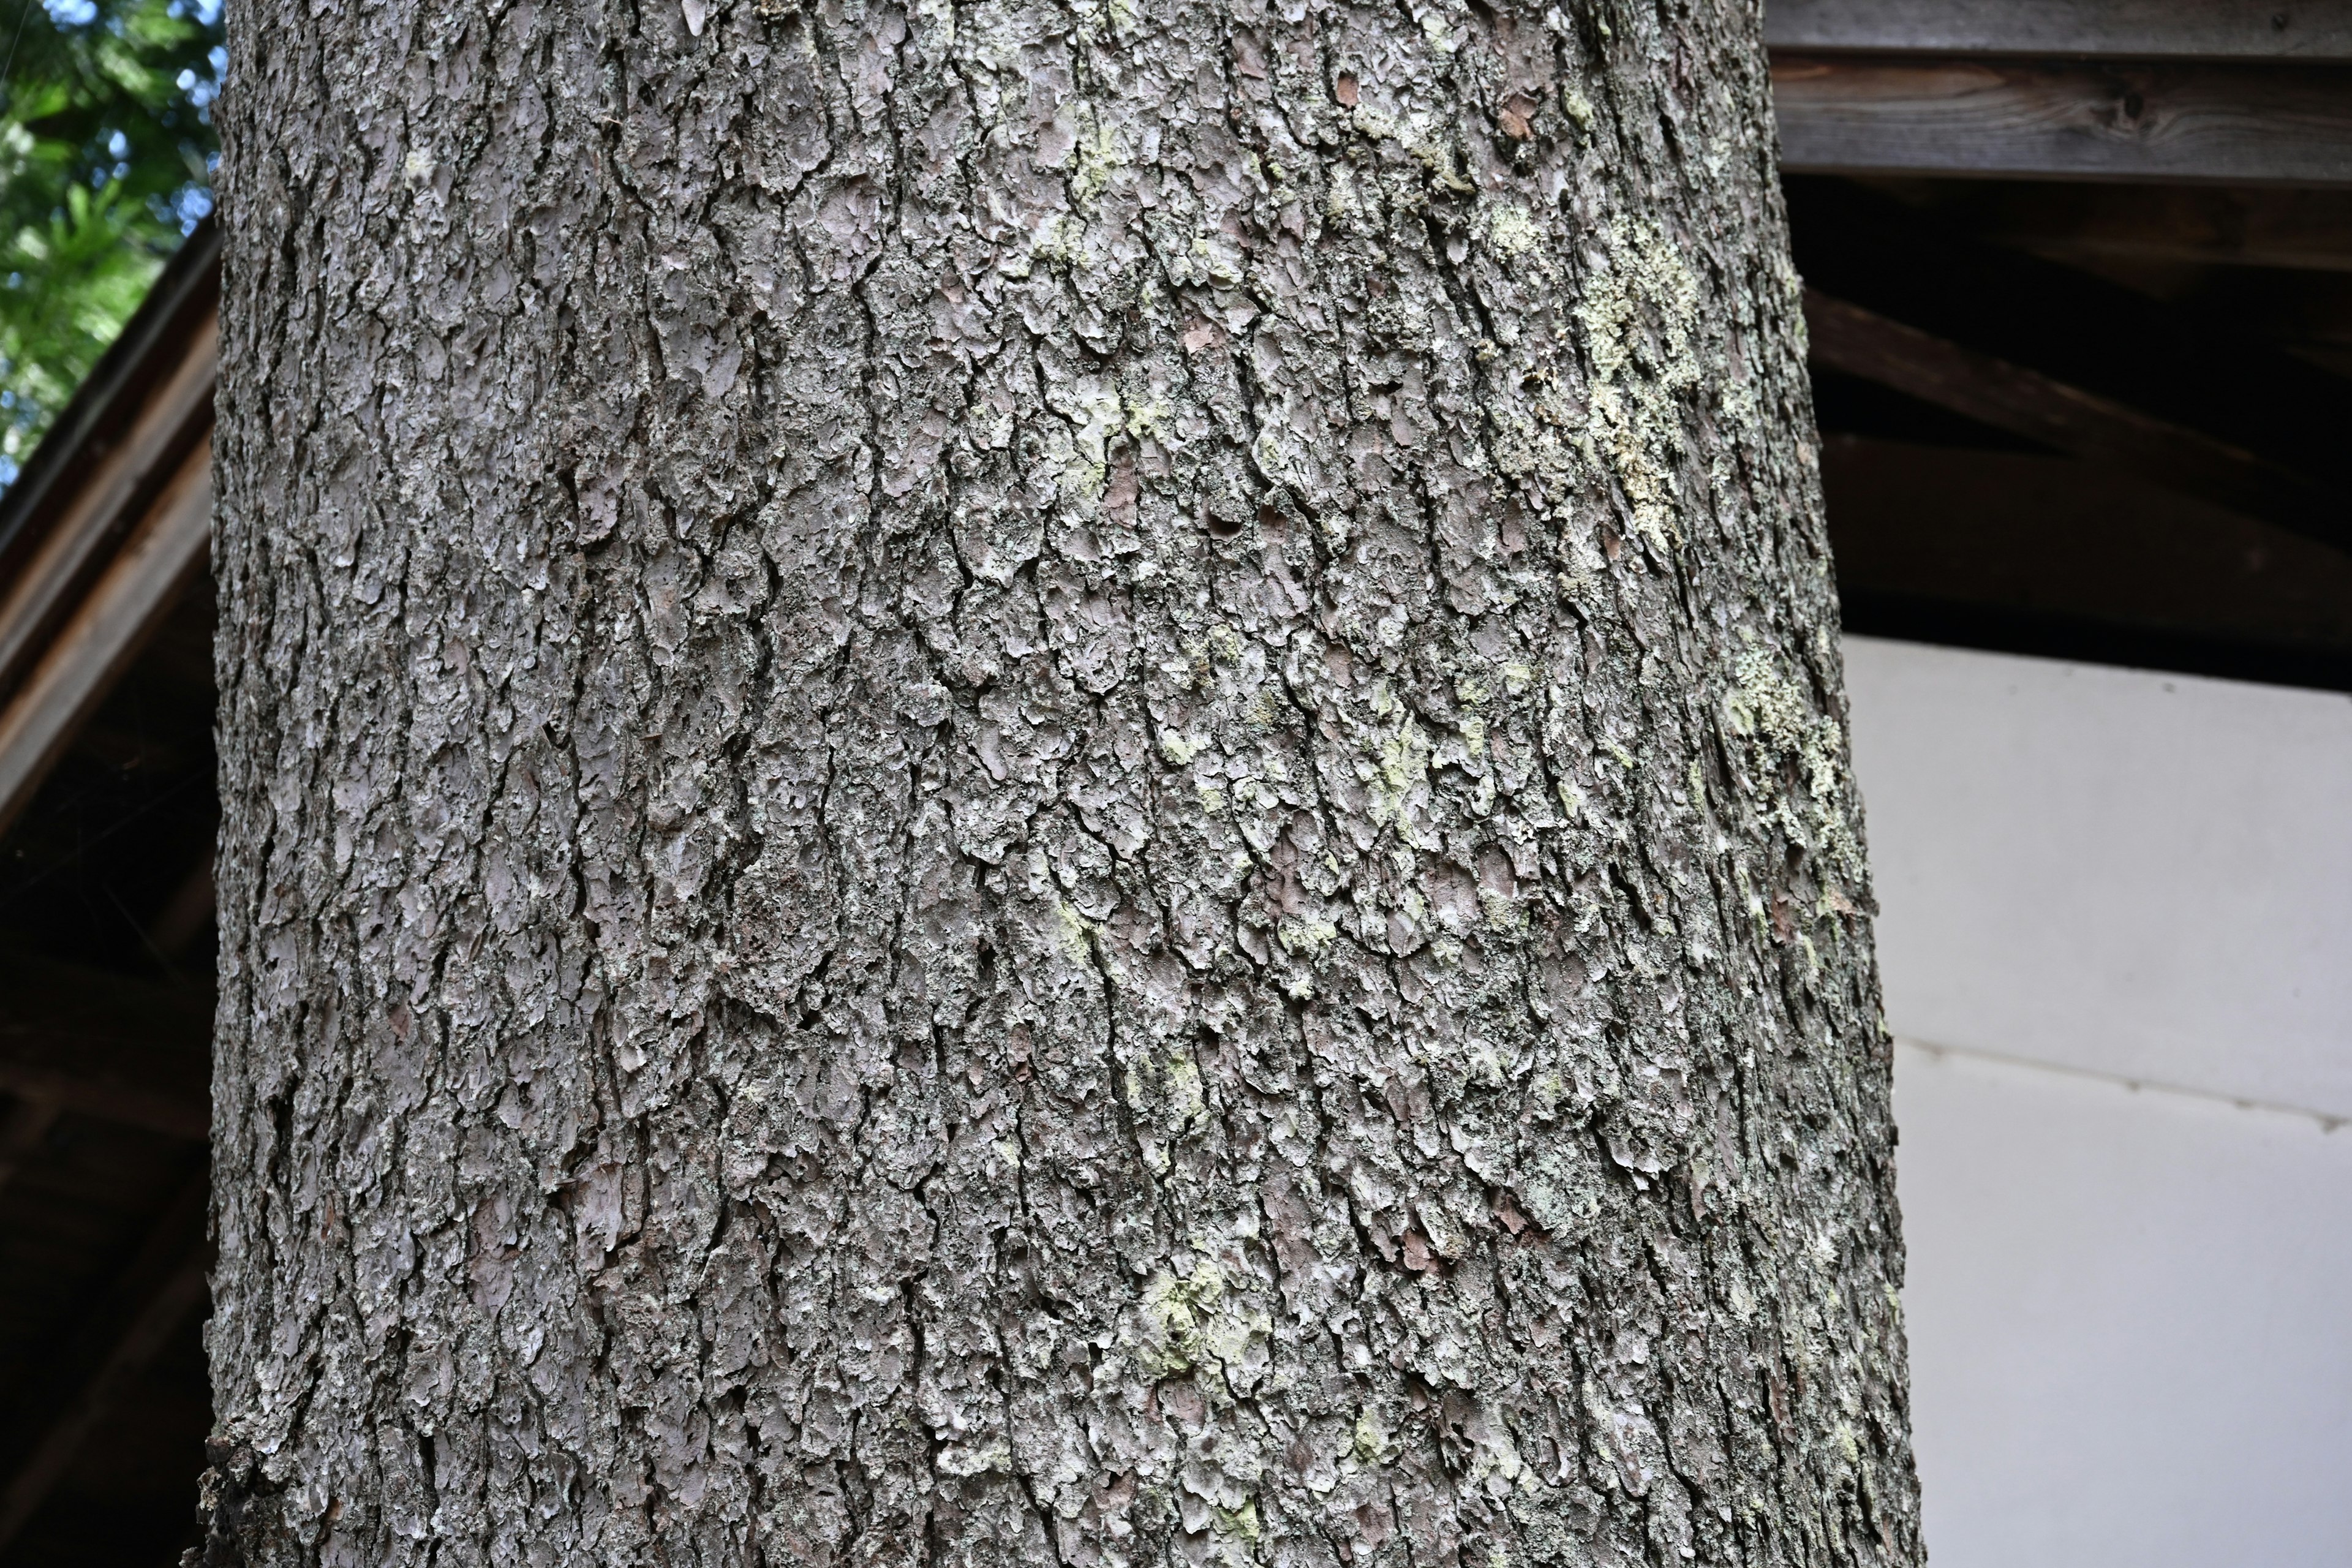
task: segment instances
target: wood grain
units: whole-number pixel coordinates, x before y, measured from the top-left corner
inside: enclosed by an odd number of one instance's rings
[[[208,422],[218,359],[217,314],[208,310],[191,344],[146,398],[121,440],[87,453],[86,467],[36,551],[9,574],[0,596],[0,692],[12,689],[40,653],[57,621],[69,614],[73,596],[102,565],[105,552],[137,518],[139,507],[185,451],[191,429]]]
[[[2352,186],[2352,74],[2324,68],[2285,67],[2053,64],[2021,60],[1915,59],[1775,51],[1772,73],[1784,167],[1792,172],[2022,176],[2121,181],[2220,182]]]
[[[191,447],[131,536],[61,629],[0,717],[0,830],[4,832],[32,796],[80,724],[106,695],[203,557],[211,519],[210,442],[201,439]]]
[[[2352,61],[2352,6],[2256,0],[1771,0],[1766,18],[1767,43],[1777,48],[2019,54],[2066,54],[2148,58],[2283,59],[2302,62]]]

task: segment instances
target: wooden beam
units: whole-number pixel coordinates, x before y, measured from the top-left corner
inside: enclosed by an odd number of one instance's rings
[[[1797,270],[1819,292],[1967,348],[2244,451],[2338,496],[2352,496],[2352,446],[2342,434],[2352,423],[2352,384],[2227,324],[2071,268],[1977,237],[1939,206],[1927,211],[1847,181],[1795,177],[1786,183]]]
[[[220,284],[221,234],[216,221],[203,220],[165,264],[143,300],[24,463],[23,470],[0,500],[0,581],[16,582],[110,455],[139,438],[138,424],[162,385],[172,380],[216,315]]]
[[[87,1319],[104,1337],[87,1332],[65,1348],[61,1373],[47,1380],[51,1399],[34,1406],[48,1416],[0,1493],[0,1554],[5,1552],[67,1472],[87,1441],[163,1347],[207,1299],[206,1183],[201,1175],[181,1187],[133,1259]],[[30,1414],[20,1401],[11,1401],[18,1411]]]
[[[207,438],[188,448],[137,528],[54,638],[0,716],[0,834],[5,834],[85,719],[108,691],[203,558],[208,542],[211,510],[210,445]]]
[[[1808,50],[1911,51],[2025,55],[2074,55],[2158,58],[2288,60],[2309,63],[2352,61],[2352,8],[2325,0],[1768,0],[1766,38],[1772,47]]]
[[[2022,59],[1847,55],[1775,50],[1771,67],[1783,167],[1789,172],[2352,186],[2352,79],[2328,68],[2144,64],[2102,65]]]
[[[205,1001],[121,976],[13,957],[0,963],[0,994],[7,1002],[0,1016],[0,1090],[37,1105],[200,1143],[209,1136],[209,1009]]]
[[[2108,464],[2344,550],[2352,547],[2352,502],[2247,451],[2031,370],[1955,343],[1809,289],[1804,299],[1814,363],[1883,384],[1915,398],[2086,460]]]
[[[2016,651],[2070,647],[2068,655],[2228,677],[2352,690],[2352,556],[2114,468],[2057,455],[1933,445],[1824,430],[1820,465],[1840,597],[1849,609],[1865,612],[1848,626],[1903,635],[1902,610],[1927,612],[1912,630],[1923,637],[1974,622],[1979,647],[2034,628]]]
[[[121,440],[93,457],[88,470],[60,500],[58,516],[0,594],[0,694],[15,687],[36,660],[55,622],[69,614],[76,593],[144,509],[141,502],[177,470],[191,441],[208,424],[216,371],[218,329],[216,309],[206,312],[185,352],[170,364],[162,384],[149,393]]]

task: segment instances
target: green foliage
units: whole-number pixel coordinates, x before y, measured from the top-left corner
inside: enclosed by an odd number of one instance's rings
[[[0,39],[15,34],[0,90],[0,486],[12,481],[23,459],[141,301],[166,257],[211,206],[210,182],[216,144],[209,110],[224,62],[217,0],[0,0]]]

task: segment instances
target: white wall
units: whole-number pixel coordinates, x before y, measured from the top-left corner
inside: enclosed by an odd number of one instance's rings
[[[1896,1057],[1900,1183],[1911,1261],[1906,1297],[1928,1549],[1938,1568],[2352,1563],[2352,698],[1851,638],[1846,645],[1855,751],[1882,914],[1878,932]]]

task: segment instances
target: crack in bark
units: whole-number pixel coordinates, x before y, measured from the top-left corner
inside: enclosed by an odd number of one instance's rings
[[[222,1226],[219,1405],[270,1502],[215,1514],[256,1563],[595,1560],[1122,1563],[1797,1563],[1895,1568],[1917,1551],[1891,1284],[1899,1271],[1865,924],[1821,900],[1850,817],[1815,488],[1792,449],[1803,394],[1769,171],[1748,149],[1766,123],[1751,20],[1605,3],[1549,19],[1496,5],[1428,12],[959,5],[601,6],[312,15],[259,0],[226,118],[231,357],[222,393],[224,1111]],[[425,1468],[425,1535],[404,1535],[392,1435],[411,1431]],[[1773,652],[1774,692],[1746,691],[1743,637]],[[1680,542],[1643,533],[1644,482]],[[1618,289],[1605,332],[1571,309]],[[1750,882],[1790,925],[1746,918]]]

